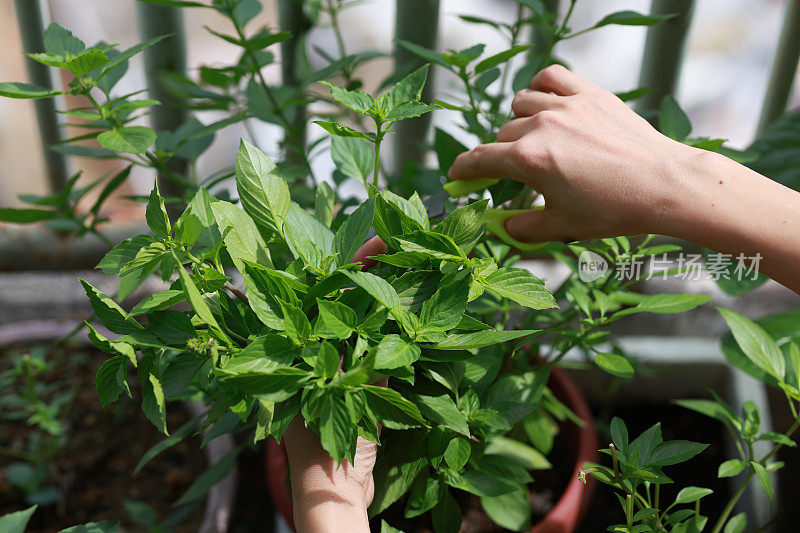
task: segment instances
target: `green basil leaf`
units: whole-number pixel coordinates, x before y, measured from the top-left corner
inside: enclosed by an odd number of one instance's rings
[[[433,344],[431,347],[440,350],[467,350],[506,342],[523,337],[535,334],[540,330],[499,330],[487,329],[466,333],[451,333],[444,339]]]
[[[357,285],[367,292],[381,304],[391,310],[400,309],[400,302],[398,294],[392,286],[385,280],[373,274],[367,272],[353,271],[346,271],[342,270],[341,272]]]
[[[506,62],[513,57],[529,49],[531,45],[515,45],[504,51],[489,57],[476,64],[474,72],[478,74],[489,69]]]
[[[414,71],[406,76],[394,85],[387,94],[388,108],[392,111],[398,106],[404,103],[411,102],[418,102],[422,96],[422,92],[426,82],[428,71],[428,65],[427,64],[418,68]]]
[[[741,473],[747,465],[744,461],[735,459],[731,459],[724,462],[719,466],[718,471],[718,477],[721,478],[734,477]]]
[[[256,147],[242,139],[236,159],[235,172],[237,189],[244,209],[259,227],[269,229],[280,232],[285,218],[289,210],[291,200],[288,186],[285,179],[281,176],[275,163]]]
[[[127,368],[126,357],[122,355],[117,355],[104,361],[98,370],[96,375],[95,382],[96,391],[99,399],[103,407],[115,402],[123,391],[131,396],[129,387],[127,383]]]
[[[436,226],[433,231],[449,236],[456,244],[460,246],[473,241],[476,235],[481,229],[484,223],[484,214],[489,200],[484,199],[457,209],[450,213],[447,218]]]
[[[735,312],[721,308],[717,309],[722,315],[739,347],[748,359],[759,368],[767,373],[780,382],[784,380],[786,365],[784,356],[774,339],[760,326]]]
[[[666,95],[661,103],[658,112],[658,119],[659,129],[662,133],[675,140],[682,141],[686,139],[691,132],[691,124],[686,114],[680,107],[675,99],[670,95]]]
[[[357,324],[357,315],[350,307],[340,302],[318,299],[317,302],[319,311],[318,326],[317,328],[319,332],[331,335],[339,339],[348,339],[354,330]]]
[[[656,15],[646,15],[630,10],[624,10],[609,14],[599,21],[592,27],[597,28],[608,25],[651,26],[663,21],[671,19],[677,16],[676,14]]]
[[[169,435],[166,424],[166,409],[164,391],[161,383],[158,377],[151,373],[148,376],[148,380],[144,383],[142,395],[142,410],[145,415],[156,427],[161,432],[166,435]]]
[[[455,471],[460,471],[466,464],[469,458],[471,450],[471,447],[468,441],[462,437],[454,437],[449,443],[443,454],[443,458],[446,464]]]
[[[627,358],[621,355],[610,353],[597,353],[594,358],[594,363],[608,373],[626,379],[631,379],[634,375],[634,368]]]
[[[331,91],[331,95],[334,100],[361,114],[367,114],[373,108],[374,100],[372,96],[363,92],[354,90],[348,90],[325,81],[321,81],[322,84],[328,87]]]
[[[57,211],[29,208],[0,208],[0,221],[22,224],[32,223],[52,219],[58,217]]]
[[[0,82],[0,96],[21,99],[34,99],[50,97],[63,94],[63,91],[54,90],[26,83],[14,82]]]
[[[200,293],[197,287],[183,266],[179,266],[178,271],[183,291],[192,308],[202,322],[218,331],[222,331],[220,327],[207,304]]]
[[[460,507],[455,499],[446,487],[442,487],[438,503],[433,509],[431,513],[431,518],[434,528],[437,533],[457,533],[461,530],[462,518],[462,513]]]
[[[709,445],[682,440],[674,440],[661,443],[655,447],[647,460],[648,464],[659,466],[667,466],[677,464],[686,461],[705,450]]]
[[[457,326],[464,315],[470,291],[472,276],[470,271],[460,271],[449,284],[443,283],[433,296],[422,304],[420,317],[423,327],[444,330],[448,330]]]
[[[335,122],[329,121],[322,121],[318,120],[313,122],[335,136],[358,139],[371,139],[367,134],[355,130],[346,126],[343,126]]]
[[[277,367],[261,372],[250,371],[243,373],[233,373],[226,370],[218,370],[217,374],[224,381],[230,384],[243,393],[252,395],[266,401],[281,402],[290,398],[312,377],[307,371],[293,367]]]
[[[406,429],[424,424],[424,419],[416,405],[402,396],[399,392],[389,388],[370,385],[366,385],[362,387],[366,394],[367,407],[374,415],[377,421],[391,429]]]
[[[504,267],[493,272],[482,280],[485,288],[503,297],[508,298],[525,307],[536,310],[554,308],[558,307],[554,297],[550,291],[541,280],[528,271],[520,268]]]
[[[412,342],[408,341],[397,335],[386,335],[373,350],[375,357],[374,367],[376,370],[385,369],[394,369],[404,367],[410,367],[414,362],[418,360],[421,354],[421,350],[419,346]]]
[[[320,434],[320,439],[323,447],[338,464],[347,459],[352,463],[354,458],[357,437],[356,428],[350,419],[344,400],[340,397],[330,392],[323,401],[319,422]]]
[[[338,254],[336,259],[337,265],[341,266],[351,262],[356,252],[364,243],[372,227],[373,222],[376,198],[373,196],[360,205],[353,213],[351,213],[335,234],[331,245],[333,253]]]
[[[420,515],[430,510],[438,503],[440,492],[442,486],[441,482],[438,478],[424,475],[419,475],[411,487],[404,514],[404,518],[412,518]]]
[[[531,528],[531,517],[530,494],[526,486],[522,485],[518,485],[515,490],[503,495],[492,497],[480,497],[481,505],[483,509],[492,520],[496,524],[512,531],[529,531]]]
[[[144,327],[131,317],[117,304],[109,297],[84,280],[80,280],[90,301],[90,303],[96,315],[103,325],[111,331],[121,334],[136,334],[143,331]]]
[[[712,494],[713,490],[705,488],[691,486],[689,487],[685,487],[679,491],[675,499],[674,504],[677,505],[693,503],[708,495]]]
[[[774,489],[771,477],[770,477],[769,473],[763,465],[755,461],[751,461],[750,464],[755,472],[760,485],[768,497],[771,503],[774,496]]]
[[[331,139],[331,157],[338,170],[344,175],[366,184],[372,174],[374,165],[374,153],[369,144],[358,138],[338,136],[334,135]]]
[[[150,146],[156,141],[156,134],[152,129],[142,126],[122,126],[102,133],[97,136],[97,141],[102,147],[115,152],[138,154],[145,153]]]
[[[76,37],[67,29],[56,23],[50,23],[44,32],[43,37],[43,43],[46,52],[63,56],[78,56],[85,48],[85,43],[80,39]]]

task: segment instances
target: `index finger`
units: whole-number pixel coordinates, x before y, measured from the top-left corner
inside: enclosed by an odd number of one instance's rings
[[[455,180],[462,180],[488,178],[496,179],[511,178],[518,179],[518,172],[512,163],[512,142],[497,142],[489,144],[482,144],[470,151],[459,154],[448,173],[449,178]]]

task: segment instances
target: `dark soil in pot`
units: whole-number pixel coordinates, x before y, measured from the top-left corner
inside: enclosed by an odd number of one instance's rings
[[[240,452],[237,458],[238,476],[238,484],[236,492],[236,499],[229,529],[230,533],[272,533],[275,529],[275,511],[269,491],[267,481],[267,477],[264,472],[264,450],[261,445],[255,448],[246,447]],[[238,445],[245,442],[237,442]]]
[[[702,499],[701,514],[709,516],[711,525],[720,514],[731,495],[728,480],[717,478],[719,464],[728,458],[725,454],[725,430],[722,424],[682,407],[666,404],[638,403],[634,405],[614,406],[612,415],[623,418],[632,439],[657,422],[661,421],[664,440],[680,439],[709,444],[705,451],[687,462],[665,468],[665,473],[676,482],[673,486],[663,486],[661,492],[661,501],[667,505],[672,502],[680,489],[687,486],[698,486],[712,489],[714,493]],[[592,503],[578,533],[605,533],[609,525],[623,523],[625,518],[619,502],[611,489],[598,483]],[[601,434],[601,446],[605,447],[608,437]]]
[[[48,462],[50,485],[57,487],[60,494],[55,504],[40,506],[29,523],[28,532],[49,532],[80,523],[105,520],[118,521],[128,530],[144,530],[143,525],[134,521],[126,505],[126,501],[144,502],[154,510],[157,522],[172,516],[180,519],[180,523],[169,528],[175,532],[197,531],[203,512],[203,498],[179,510],[171,506],[205,469],[206,460],[197,437],[191,437],[163,452],[149,463],[135,477],[131,474],[143,454],[164,437],[141,413],[139,390],[132,390],[134,400],[122,397],[119,402],[103,409],[95,393],[95,372],[107,355],[83,347],[32,345],[28,346],[0,347],[0,374],[12,368],[15,359],[36,350],[51,365],[35,379],[47,388],[42,397],[49,400],[65,393],[71,394],[62,411],[66,438]],[[9,466],[23,458],[29,446],[32,432],[26,421],[9,415],[18,411],[9,405],[14,395],[26,393],[23,381],[2,382],[0,396],[0,514],[29,507],[20,489],[9,483],[6,475]],[[191,417],[175,403],[167,408],[167,427],[173,431],[188,421]],[[138,384],[138,379],[131,375],[130,384]]]

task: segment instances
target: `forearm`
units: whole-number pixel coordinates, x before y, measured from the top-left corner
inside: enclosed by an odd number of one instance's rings
[[[795,291],[800,293],[800,241],[797,234],[800,229],[800,193],[779,184],[721,155],[708,152],[693,151],[684,165],[676,167],[671,178],[678,205],[666,211],[660,218],[658,232],[681,238],[734,257],[741,254],[748,258],[760,255],[759,270]]]

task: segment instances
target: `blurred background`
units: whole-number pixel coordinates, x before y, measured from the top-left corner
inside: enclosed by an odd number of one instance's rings
[[[693,135],[728,138],[733,147],[744,148],[753,140],[784,8],[783,0],[697,0],[676,98],[687,112],[694,127]],[[636,89],[647,27],[608,26],[600,30],[559,44],[559,54],[578,74],[613,92]],[[32,101],[0,100],[0,206],[16,206],[18,193],[44,193],[46,186]],[[52,17],[89,44],[101,40],[118,43],[123,49],[139,41],[133,0],[50,0]],[[460,49],[478,42],[486,43],[489,54],[506,49],[506,45],[492,29],[463,22],[456,15],[471,14],[512,22],[518,4],[502,0],[442,0],[439,49]],[[350,50],[372,49],[390,53],[393,47],[394,2],[390,0],[370,0],[341,13],[342,28]],[[211,35],[203,26],[218,27],[225,21],[212,10],[190,9],[184,10],[190,76],[201,64],[228,63],[237,52],[235,47]],[[0,27],[5,45],[0,53],[0,80],[25,80],[27,76],[13,0],[1,0],[0,5]],[[649,13],[650,0],[578,1],[571,25],[575,30],[589,26],[610,12],[626,9]],[[213,171],[229,163],[244,127],[234,126],[221,131],[212,149],[201,157],[200,172]],[[391,56],[368,63],[360,73],[369,88],[374,88],[390,73]],[[134,91],[146,85],[140,56],[131,61],[131,68],[118,87],[120,93]],[[313,30],[308,44],[332,50],[336,47],[332,29],[324,27]],[[264,10],[252,24],[277,27],[277,2],[264,0]],[[252,119],[262,147],[274,146],[278,129]],[[134,194],[146,194],[152,186],[152,176],[141,175],[132,181]],[[95,167],[96,161],[72,161],[73,168],[84,168],[88,179],[104,171]],[[269,82],[280,80],[279,61],[263,70]],[[436,80],[439,95],[454,83],[454,79],[439,74]],[[316,161],[322,176],[333,164],[323,156]],[[788,108],[800,103],[800,84],[796,84]],[[215,119],[213,111],[199,117],[205,124]],[[436,119],[440,124],[449,121],[447,113],[436,113]],[[312,135],[322,130],[310,129]]]
[[[692,136],[728,139],[731,147],[743,149],[753,143],[787,2],[780,0],[696,0],[675,96],[693,123]],[[615,93],[637,89],[647,27],[612,25],[560,43],[555,51],[576,73]],[[20,207],[19,194],[44,194],[48,187],[33,100],[0,99],[0,207]],[[73,273],[8,272],[0,276],[0,322],[37,318],[80,318],[87,307],[80,287]],[[134,0],[51,0],[45,4],[53,21],[63,24],[88,44],[103,40],[126,48],[140,41]],[[348,52],[375,50],[388,54],[364,64],[358,72],[367,90],[376,90],[391,71],[396,2],[389,0],[367,0],[343,11],[339,15]],[[519,5],[509,0],[441,0],[438,50],[460,49],[478,42],[486,43],[488,55],[508,48],[498,33],[487,26],[465,23],[458,15],[475,15],[511,23]],[[213,36],[205,27],[230,32],[225,20],[213,9],[182,9],[187,46],[188,77],[197,78],[200,65],[227,65],[239,55],[235,46]],[[212,147],[200,156],[196,168],[200,177],[230,166],[240,137],[252,137],[268,155],[277,155],[281,129],[256,118],[218,130]],[[139,166],[106,204],[104,211],[118,226],[129,229],[111,237],[118,240],[136,232],[129,228],[142,220],[143,205],[125,197],[150,193],[154,179],[153,171]],[[0,53],[0,80],[28,80],[14,1],[1,0],[0,25],[5,45]],[[589,27],[610,12],[627,9],[650,13],[650,0],[578,1],[569,25],[575,30]],[[794,294],[772,283],[736,300],[758,317],[775,305],[781,310],[797,304]],[[30,228],[17,228],[21,231],[0,241],[0,255],[7,255],[3,269],[24,270],[30,266],[9,261],[15,247],[37,242],[44,260],[49,249],[64,243],[44,240]],[[120,172],[125,162],[69,156],[67,160],[69,174],[82,169],[81,184]],[[324,16],[308,35],[309,59],[314,70],[328,64],[315,48],[336,52],[335,32]],[[147,86],[141,53],[130,61],[130,69],[115,88],[116,95],[132,92]],[[277,1],[267,0],[251,26],[278,28]],[[437,97],[458,93],[458,79],[434,66]],[[444,110],[434,113],[434,123],[458,136],[459,113]],[[710,279],[680,289],[715,294],[724,306],[735,299],[721,292]],[[311,161],[316,175],[329,179],[334,166],[326,149]],[[681,326],[702,335],[722,332],[719,320],[711,328],[688,317]],[[280,84],[282,60],[262,69],[268,83]],[[205,125],[225,117],[224,111],[200,111],[195,114]],[[786,109],[794,109],[800,102],[800,84],[795,83]],[[95,271],[84,274],[104,288],[114,281]],[[352,179],[343,185],[343,196],[364,194]],[[307,129],[310,142],[326,133],[313,124]],[[99,192],[98,187],[81,200],[90,206]],[[79,135],[85,131],[67,127],[64,137]],[[523,53],[511,60],[519,67],[525,60]],[[392,149],[383,152],[391,169]],[[546,264],[540,271],[545,280],[549,275]],[[60,86],[70,81],[66,78],[54,81]],[[463,143],[475,143],[466,134]]]

